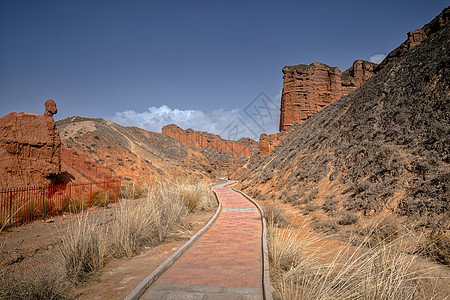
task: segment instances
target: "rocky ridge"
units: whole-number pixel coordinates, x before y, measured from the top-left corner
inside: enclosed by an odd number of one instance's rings
[[[201,178],[226,176],[237,168],[240,163],[231,153],[225,154],[220,154],[214,151],[188,147],[164,134],[151,132],[135,127],[124,127],[110,121],[78,117],[73,117],[57,122],[63,146],[78,153],[85,155],[87,160],[92,161],[100,166],[112,169],[112,175],[121,177],[123,184],[132,183],[142,186],[148,184],[161,177],[182,176],[191,175]],[[64,164],[70,174],[73,170],[69,168],[70,164]],[[76,178],[81,177],[74,174]]]
[[[304,211],[310,212],[320,210],[324,207],[334,207],[327,212],[332,217],[344,212],[365,217],[387,212],[400,216],[411,217],[411,226],[431,228],[435,230],[445,231],[449,229],[450,196],[448,187],[450,183],[449,163],[450,127],[450,51],[450,25],[448,19],[449,7],[434,20],[423,28],[439,28],[413,47],[403,51],[401,55],[388,55],[383,67],[368,81],[358,89],[336,101],[298,125],[290,125],[288,137],[261,161],[252,165],[250,173],[243,178],[241,185],[246,191],[261,198],[279,198],[297,205]]]
[[[162,133],[173,138],[187,146],[215,151],[219,153],[229,153],[237,157],[250,157],[258,151],[258,143],[249,138],[243,138],[238,141],[226,140],[223,139],[218,135],[206,132],[195,131],[191,129],[184,130],[173,123],[162,128]]]

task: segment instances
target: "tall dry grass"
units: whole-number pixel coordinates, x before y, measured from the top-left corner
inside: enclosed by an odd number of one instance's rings
[[[449,290],[444,282],[449,282],[449,278],[438,278],[438,273],[428,265],[418,262],[418,256],[405,253],[402,249],[411,248],[410,237],[399,236],[394,239],[390,238],[387,242],[381,242],[376,245],[373,244],[373,235],[369,235],[356,247],[349,243],[345,244],[329,242],[318,238],[306,224],[295,227],[282,228],[272,223],[268,227],[270,263],[270,273],[273,286],[275,299],[399,299],[447,299]]]
[[[61,248],[61,252],[68,277],[76,282],[83,282],[92,273],[102,268],[107,258],[111,256],[116,257],[131,257],[141,252],[145,247],[158,245],[167,239],[181,221],[189,212],[211,210],[217,205],[214,195],[207,185],[198,181],[181,180],[171,181],[163,180],[157,182],[148,192],[146,199],[138,203],[129,202],[121,204],[114,222],[103,232],[98,232],[96,224],[87,222],[87,218],[82,218],[75,224],[69,228]]]
[[[97,222],[91,221],[87,214],[77,219],[77,221],[69,225],[67,231],[63,236],[62,243],[60,250],[61,255],[67,276],[72,282],[77,283],[86,281],[92,273],[99,270],[103,267],[107,253],[108,247],[107,240],[105,237],[105,232],[99,232],[100,229],[97,226]]]
[[[61,278],[60,274],[56,274],[47,270],[37,269],[27,274],[23,272],[12,271],[8,269],[4,268],[0,270],[0,299],[11,300],[27,299],[34,300],[48,299],[63,300],[75,299],[70,285]]]

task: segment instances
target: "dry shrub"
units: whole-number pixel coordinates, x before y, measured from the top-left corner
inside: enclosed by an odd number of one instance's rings
[[[69,196],[65,196],[61,201],[56,201],[54,208],[54,212],[57,214],[60,214],[64,212],[69,211],[70,199],[70,197]]]
[[[282,273],[290,270],[299,264],[314,261],[314,258],[309,256],[304,250],[317,243],[319,239],[313,235],[311,230],[307,228],[306,222],[294,230],[292,227],[284,228],[277,228],[273,223],[269,223],[268,230],[269,241],[268,246],[270,257],[270,261],[271,275],[274,275],[276,278]]]
[[[126,199],[136,199],[140,198],[145,197],[147,193],[147,189],[142,187],[140,187],[134,184],[134,182],[122,187],[121,188],[121,198]]]
[[[326,198],[322,206],[322,209],[326,212],[332,212],[336,210],[338,203],[338,201],[331,197],[327,197],[329,198]]]
[[[75,283],[83,282],[89,279],[90,274],[101,269],[105,262],[105,257],[107,250],[107,245],[104,232],[98,232],[97,226],[96,222],[89,221],[87,215],[81,217],[75,222],[69,225],[65,234],[63,234],[62,244],[60,250],[67,277]]]
[[[201,182],[183,181],[172,181],[162,180],[157,182],[151,190],[149,190],[147,199],[139,205],[133,207],[121,208],[116,220],[112,226],[112,248],[113,252],[116,257],[130,257],[138,253],[146,246],[160,244],[174,231],[177,224],[188,212],[195,209],[206,210],[213,208],[213,203],[217,203],[211,191],[207,185]]]
[[[71,213],[78,213],[83,211],[88,208],[88,204],[86,199],[75,197],[76,198],[71,198],[69,199],[68,210]]]
[[[32,300],[51,299],[75,299],[72,289],[67,283],[62,280],[62,276],[46,270],[34,270],[34,272],[30,274],[25,274],[22,272],[14,272],[5,268],[5,269],[0,270],[0,299],[11,300],[28,299]]]
[[[447,266],[450,265],[450,241],[449,237],[443,234],[437,234],[435,235],[430,235],[420,244],[415,252],[416,253],[422,256],[430,258],[437,262]]]
[[[28,202],[24,204],[17,210],[17,212],[13,214],[13,218],[17,218],[18,222],[21,223],[25,223],[33,219],[40,214],[40,211],[36,202]]]
[[[163,185],[175,185],[182,200],[190,211],[199,210],[206,211],[210,211],[214,210],[217,205],[217,202],[209,186],[202,182],[198,180],[177,180],[172,183],[163,183]]]
[[[346,212],[339,218],[338,223],[340,225],[352,225],[358,222],[358,217],[354,214],[350,212]]]
[[[109,192],[102,190],[97,190],[99,191],[94,191],[91,196],[91,203],[96,206],[101,207],[107,207],[110,202]]]
[[[391,215],[383,216],[381,215],[376,217],[372,220],[364,223],[358,232],[363,239],[367,241],[368,246],[375,246],[381,243],[390,242],[394,240],[399,237],[403,228],[401,226],[399,220],[395,216]]]
[[[415,295],[419,293],[421,288],[420,283],[422,279],[412,267],[416,257],[402,254],[396,251],[398,244],[380,244],[376,247],[369,249],[364,248],[365,243],[356,248],[344,247],[336,249],[327,256],[323,256],[323,250],[315,244],[318,240],[308,231],[283,230],[278,228],[269,228],[269,247],[271,275],[275,299],[415,299]],[[332,257],[324,263],[324,257]]]
[[[282,203],[278,201],[265,201],[263,205],[263,207],[264,215],[268,224],[272,224],[277,227],[288,227],[292,222],[291,218],[286,213]]]

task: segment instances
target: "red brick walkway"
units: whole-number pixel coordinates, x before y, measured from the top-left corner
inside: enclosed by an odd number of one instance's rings
[[[211,228],[192,245],[152,286],[141,299],[262,299],[262,268],[261,235],[262,227],[260,214],[256,207],[240,194],[228,188],[215,189],[223,206],[221,214]]]

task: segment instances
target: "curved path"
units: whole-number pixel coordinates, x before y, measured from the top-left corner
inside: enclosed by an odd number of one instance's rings
[[[240,193],[234,191],[230,188],[215,188],[217,195],[222,203],[222,211],[215,223],[154,283],[141,299],[247,299],[264,299],[263,294],[262,226],[261,215],[258,209]]]

